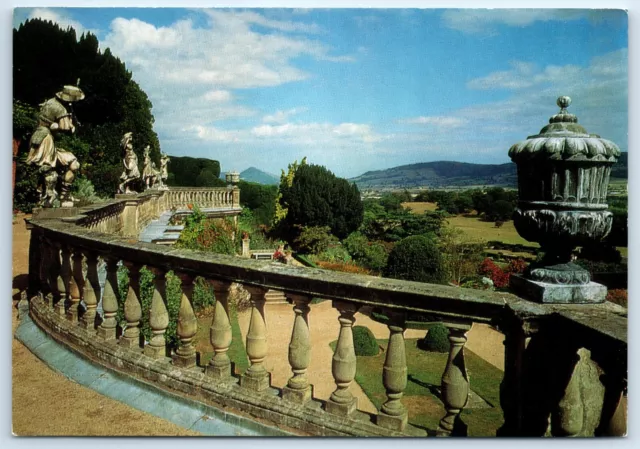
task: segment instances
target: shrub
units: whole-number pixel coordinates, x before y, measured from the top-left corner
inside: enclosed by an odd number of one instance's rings
[[[356,356],[374,356],[378,354],[379,350],[378,344],[371,330],[364,326],[353,326],[353,338]]]
[[[445,353],[449,353],[450,343],[448,337],[449,333],[447,328],[443,324],[439,323],[430,327],[424,339],[423,339],[418,342],[419,348],[428,351]]]
[[[317,255],[317,259],[320,260],[330,262],[339,262],[346,263],[352,260],[351,256],[347,250],[342,246],[333,246],[328,248],[324,251]]]
[[[310,227],[302,227],[301,232],[294,242],[297,250],[304,253],[318,254],[326,250],[332,244],[337,243],[337,238],[330,234],[330,227],[326,226],[314,226]]]
[[[412,236],[404,239],[397,243],[389,255],[388,262],[384,272],[385,276],[393,278],[420,282],[441,283],[445,282],[446,272],[442,256],[436,242],[431,238],[424,236]]]
[[[365,267],[378,272],[383,270],[387,264],[388,254],[385,248],[381,243],[375,242],[369,242],[366,236],[359,232],[354,232],[347,237],[342,243],[351,256],[356,261],[361,265]]]
[[[608,291],[606,298],[606,300],[614,303],[626,308],[628,308],[628,293],[626,289],[613,289]]]

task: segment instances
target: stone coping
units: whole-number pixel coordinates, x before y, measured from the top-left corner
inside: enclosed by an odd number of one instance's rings
[[[305,405],[300,405],[284,400],[279,389],[271,388],[265,392],[257,392],[241,387],[236,376],[225,382],[217,381],[205,375],[202,368],[183,369],[172,364],[170,358],[154,359],[143,354],[140,348],[124,348],[115,341],[106,341],[99,338],[96,333],[87,330],[59,315],[40,297],[33,297],[29,304],[31,320],[55,340],[97,364],[119,373],[131,376],[144,382],[149,382],[157,387],[215,407],[222,412],[233,409],[233,413],[260,422],[268,428],[274,425],[293,435],[338,436],[426,436],[427,432],[409,424],[403,433],[376,426],[374,415],[358,411],[351,417],[337,416],[323,410],[324,401],[314,399]]]
[[[257,286],[315,297],[372,306],[379,306],[400,311],[423,312],[437,315],[444,320],[464,320],[482,323],[497,324],[505,318],[505,314],[514,315],[520,322],[553,315],[578,322],[591,331],[625,345],[627,341],[627,324],[626,309],[611,303],[568,305],[538,304],[510,293],[479,290],[338,272],[315,268],[286,265],[277,262],[252,259],[140,242],[135,239],[102,233],[79,226],[70,226],[69,217],[63,220],[26,220],[29,226],[47,237],[73,246],[115,256],[123,260],[170,270],[182,271],[198,276]],[[590,320],[589,316],[599,316],[598,320]]]

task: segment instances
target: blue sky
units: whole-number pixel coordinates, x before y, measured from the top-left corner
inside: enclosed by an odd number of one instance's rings
[[[508,163],[507,151],[511,144],[538,132],[558,109],[554,101],[560,94],[573,97],[572,111],[589,131],[616,142],[623,150],[627,150],[627,15],[620,10],[329,9],[207,9],[125,8],[23,8],[14,10],[14,27],[29,17],[40,17],[96,33],[103,49],[108,47],[122,59],[151,100],[162,151],[178,156],[208,157],[220,160],[223,170],[241,170],[253,166],[276,174],[289,163],[306,155],[310,162],[324,165],[340,176],[353,177],[364,172],[412,163],[445,160],[484,163]]]

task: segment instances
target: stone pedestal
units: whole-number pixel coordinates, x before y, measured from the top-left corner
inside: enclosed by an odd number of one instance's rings
[[[166,355],[166,350],[164,346],[152,346],[148,344],[144,347],[144,352],[143,350],[144,355],[148,356],[155,359],[161,359],[165,357]]]
[[[352,415],[356,411],[357,407],[357,397],[352,397],[348,402],[342,403],[336,402],[330,399],[325,403],[325,409],[326,411],[335,415],[342,416],[346,417]]]
[[[184,368],[196,367],[197,357],[196,353],[191,354],[187,355],[182,355],[174,352],[172,355],[172,361],[173,365]]]
[[[265,371],[254,375],[248,372],[244,374],[241,378],[240,383],[241,386],[248,389],[259,392],[266,390],[270,387],[271,379],[271,373]]]
[[[398,416],[393,416],[383,413],[379,413],[376,418],[376,424],[387,429],[399,431],[403,431],[407,425],[408,421],[408,413],[405,411],[402,415]]]
[[[283,387],[282,391],[282,395],[283,399],[299,404],[305,404],[311,400],[313,395],[312,392],[312,386],[308,385],[305,389],[294,389],[288,386]]]
[[[585,284],[556,284],[534,281],[526,278],[520,275],[512,275],[510,278],[510,286],[513,291],[527,298],[541,303],[562,304],[581,304],[600,303],[604,302],[607,294],[607,288],[603,285],[593,282],[589,282]]]

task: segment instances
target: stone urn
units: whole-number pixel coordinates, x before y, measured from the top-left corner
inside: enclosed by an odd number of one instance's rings
[[[572,252],[576,247],[602,240],[610,232],[613,218],[606,202],[611,167],[618,159],[620,151],[616,144],[589,133],[579,124],[576,116],[566,111],[572,100],[566,96],[560,96],[557,101],[560,111],[549,119],[549,123],[540,132],[512,146],[509,151],[509,156],[517,165],[519,202],[513,217],[515,227],[519,234],[528,241],[539,243],[544,254],[543,261],[530,265],[524,275],[511,277],[512,288],[530,298],[541,302],[564,303],[591,303],[604,301],[607,289],[602,285],[591,282],[589,272],[572,262]]]
[[[235,186],[239,183],[240,179],[240,175],[237,171],[233,170],[235,171],[227,172],[225,175],[225,177],[227,185],[231,186]]]

